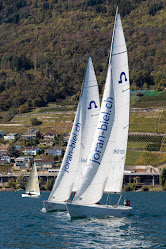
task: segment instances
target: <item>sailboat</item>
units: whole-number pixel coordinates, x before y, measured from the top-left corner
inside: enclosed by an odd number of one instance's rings
[[[25,191],[25,194],[22,194],[22,197],[40,197],[40,191],[38,177],[36,166],[37,165],[33,164],[29,177],[27,183]]]
[[[80,217],[91,217],[104,218],[109,216],[120,217],[127,215],[131,212],[132,207],[125,205],[119,205],[120,197],[118,201],[115,205],[110,204],[108,205],[99,205],[99,201],[101,200],[104,193],[115,194],[120,194],[121,198],[123,177],[127,146],[129,119],[129,111],[130,93],[129,78],[128,61],[127,50],[122,25],[120,15],[117,8],[111,46],[108,68],[106,80],[99,117],[95,134],[86,166],[82,175],[79,188],[72,202],[73,203],[66,203],[69,214],[71,218]]]
[[[80,98],[78,105],[76,114],[72,129],[69,140],[61,166],[59,173],[52,190],[48,199],[44,201],[44,205],[45,211],[49,212],[54,211],[67,211],[66,206],[66,201],[70,199],[72,193],[76,192],[78,188],[79,180],[80,179],[82,170],[87,161],[87,160],[97,124],[98,117],[100,109],[99,93],[98,86],[93,65],[91,57],[89,57],[84,81]]]

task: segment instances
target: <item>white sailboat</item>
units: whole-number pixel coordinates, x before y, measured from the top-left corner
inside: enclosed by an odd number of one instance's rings
[[[36,166],[37,165],[33,164],[29,177],[27,183],[25,191],[25,194],[22,194],[22,197],[40,197],[40,191],[38,177]]]
[[[79,189],[72,203],[66,203],[69,214],[71,218],[78,217],[101,217],[114,216],[121,217],[129,214],[132,209],[132,207],[124,205],[119,205],[119,201],[114,205],[100,205],[96,204],[101,200],[103,193],[121,193],[123,180],[124,167],[126,155],[129,121],[129,108],[130,96],[129,75],[127,50],[120,16],[117,9],[114,27],[110,56],[106,81],[99,118],[94,138],[88,159],[88,161],[83,174]]]
[[[76,192],[78,188],[78,185],[82,170],[87,161],[88,156],[97,123],[100,107],[98,86],[93,65],[91,58],[89,58],[86,73],[81,96],[79,102],[69,141],[64,156],[59,173],[49,197],[48,200],[44,201],[44,207],[47,212],[54,211],[66,211],[66,201],[70,199],[72,192]]]

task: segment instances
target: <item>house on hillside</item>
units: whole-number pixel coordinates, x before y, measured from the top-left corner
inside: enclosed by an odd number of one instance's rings
[[[47,131],[44,135],[43,133],[43,138],[46,140],[54,140],[56,138],[56,134],[55,130],[51,130]]]
[[[40,148],[38,147],[25,147],[23,151],[22,151],[25,155],[29,155],[36,156],[37,154],[40,150]]]
[[[18,137],[17,133],[10,133],[4,136],[4,140],[8,141],[16,139]]]
[[[34,161],[32,156],[30,157],[19,157],[15,159],[14,168],[17,170],[26,170],[30,168],[31,168],[32,165]]]
[[[44,154],[55,156],[63,156],[64,152],[64,150],[60,148],[49,148],[51,149],[46,149],[44,152]]]
[[[2,145],[4,146],[0,146],[0,158],[2,155],[3,154],[7,153],[8,145]]]
[[[38,159],[34,160],[34,163],[38,169],[49,169],[55,166],[55,163],[53,159]]]
[[[22,137],[25,139],[30,139],[28,140],[34,139],[38,137],[40,137],[40,131],[35,129],[31,129],[26,132],[27,133],[22,134]]]
[[[63,138],[64,145],[68,145],[67,144],[69,140],[70,134],[70,132],[66,132],[65,134],[64,132],[64,140]]]
[[[11,157],[6,153],[5,153],[1,155],[0,159],[1,163],[10,163],[11,161]]]

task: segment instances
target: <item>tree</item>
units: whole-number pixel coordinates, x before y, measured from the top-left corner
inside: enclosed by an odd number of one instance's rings
[[[26,183],[25,181],[24,183],[24,178],[21,174],[19,177],[18,175],[16,182],[18,190],[19,189],[25,189]]]
[[[15,189],[16,185],[16,180],[13,178],[11,178],[8,182],[8,187],[13,188]]]
[[[53,186],[54,182],[54,179],[52,178],[50,179],[48,179],[46,183],[45,188],[47,190],[51,190]]]
[[[15,146],[12,144],[10,144],[7,150],[7,154],[10,156],[18,157],[19,155],[19,153]]]
[[[160,183],[162,187],[164,187],[166,183],[166,168],[163,168],[161,171],[159,179],[160,179]]]
[[[23,113],[25,113],[29,111],[30,110],[28,104],[24,103],[26,104],[20,105],[19,109],[18,109],[20,114]]]
[[[31,120],[30,118],[30,122],[32,126],[35,125],[39,125],[43,123],[36,118],[32,118]]]
[[[43,178],[41,177],[40,176],[39,181],[40,190],[45,189],[43,186],[44,186],[44,182],[45,183]]]

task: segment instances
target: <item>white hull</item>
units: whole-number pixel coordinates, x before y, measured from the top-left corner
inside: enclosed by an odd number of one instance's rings
[[[36,198],[38,198],[42,196],[38,194],[25,194],[27,193],[23,194],[22,193],[22,197]]]
[[[71,218],[97,218],[116,217],[122,217],[126,216],[130,214],[132,210],[132,207],[119,205],[118,206],[104,205],[92,204],[94,205],[81,205],[69,203],[66,203],[67,207],[67,209]]]
[[[48,201],[45,201],[43,202],[44,206],[46,212],[50,212],[63,211],[67,211],[66,204],[66,202],[55,202],[47,200]]]

